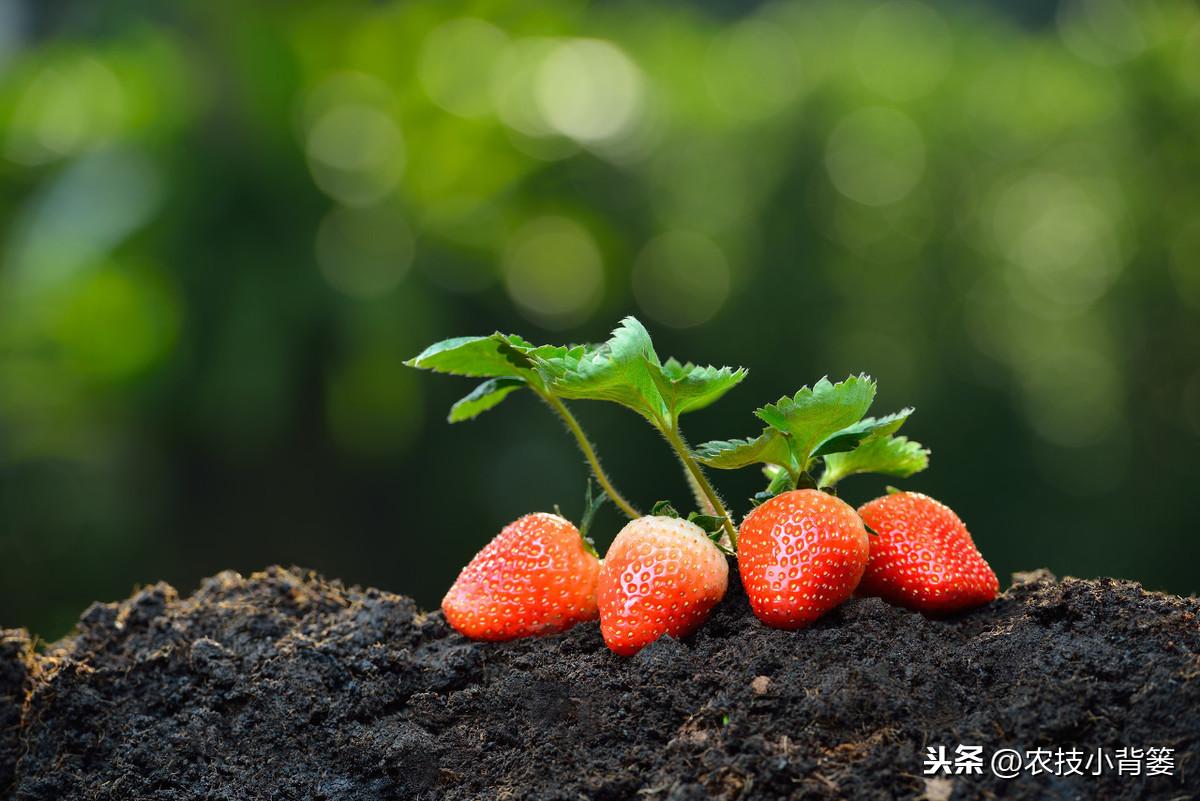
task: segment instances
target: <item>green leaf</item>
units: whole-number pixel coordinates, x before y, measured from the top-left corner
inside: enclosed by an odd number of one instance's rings
[[[448,418],[448,422],[455,423],[471,419],[497,405],[513,391],[527,386],[525,379],[516,377],[502,377],[487,380],[476,387],[472,392],[455,403],[451,408]]]
[[[448,374],[489,379],[452,406],[448,419],[452,423],[470,419],[495,406],[513,391],[527,384],[543,395],[546,391],[545,380],[540,371],[538,357],[560,356],[569,352],[570,348],[551,346],[535,346],[517,335],[508,335],[497,332],[489,336],[459,337],[445,340],[430,346],[417,356],[403,363],[408,366]]]
[[[706,442],[697,447],[694,452],[696,457],[702,464],[719,469],[736,469],[758,463],[778,464],[791,462],[791,457],[786,438],[771,430],[767,430],[757,438],[749,439],[722,440]]]
[[[824,377],[811,388],[803,387],[792,397],[784,397],[757,410],[755,414],[771,428],[789,437],[791,441],[791,450],[806,464],[820,444],[833,435],[862,420],[874,399],[877,384],[868,376],[859,374],[834,385]]]
[[[624,320],[604,345],[586,347],[556,354],[543,354],[538,358],[550,379],[550,387],[555,394],[564,399],[604,400],[624,405],[653,420],[660,418],[665,412],[665,404],[658,392],[652,373],[662,368],[646,329],[635,319],[630,317]]]
[[[603,400],[617,403],[633,410],[659,426],[674,427],[680,415],[710,405],[743,380],[747,372],[740,368],[701,366],[669,359],[664,363],[659,359],[648,332],[636,318],[626,317],[603,345],[579,347],[554,351],[540,350],[531,354],[548,377],[550,390],[560,397],[569,400]]]
[[[489,378],[500,377],[519,377],[531,382],[541,382],[535,363],[529,354],[538,349],[518,336],[497,333],[488,336],[458,337],[442,341],[430,346],[417,356],[405,362],[407,366],[461,376]]]
[[[660,371],[651,373],[668,409],[676,416],[703,408],[715,402],[744,379],[748,371],[742,368],[701,366],[690,363],[683,364],[670,357],[662,366]]]
[[[927,468],[930,452],[919,443],[902,436],[881,435],[869,437],[852,451],[824,456],[825,468],[819,483],[822,488],[831,487],[846,476],[865,473],[874,473],[900,477],[907,477]]]
[[[702,444],[695,451],[697,458],[708,466],[724,469],[735,469],[757,463],[775,464],[784,468],[792,479],[792,486],[806,472],[817,451],[848,450],[875,431],[902,423],[907,411],[878,420],[862,420],[875,395],[875,382],[867,376],[859,375],[834,384],[823,378],[811,388],[804,387],[793,395],[758,409],[755,414],[768,425],[758,437],[751,439],[714,441]]]
[[[823,456],[827,454],[851,451],[869,437],[877,435],[883,436],[893,433],[900,428],[914,410],[910,406],[898,412],[879,418],[869,417],[835,432],[820,443],[813,452],[812,456]]]

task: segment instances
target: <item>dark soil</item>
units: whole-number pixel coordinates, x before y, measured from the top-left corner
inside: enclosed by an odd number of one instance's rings
[[[700,632],[686,641],[661,640],[630,660],[607,652],[594,623],[555,637],[494,645],[467,641],[407,598],[372,589],[348,588],[302,570],[274,568],[246,579],[229,572],[210,579],[189,599],[160,583],[119,604],[95,604],[81,617],[78,633],[34,657],[24,634],[8,631],[0,641],[0,796],[32,799],[337,799],[645,799],[1175,799],[1200,798],[1200,601],[1145,592],[1133,582],[1057,580],[1045,573],[1026,575],[993,605],[953,620],[934,621],[872,599],[851,601],[805,632],[765,629],[753,617],[734,577],[729,597]],[[1174,747],[1174,776],[1023,776],[958,775],[929,780],[922,776],[926,745],[983,745],[986,760],[995,749]]]

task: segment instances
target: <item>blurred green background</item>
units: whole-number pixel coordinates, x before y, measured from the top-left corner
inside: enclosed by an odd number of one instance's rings
[[[904,483],[954,505],[1001,576],[1044,565],[1061,574],[1126,576],[1180,594],[1197,591],[1200,424],[1200,9],[1187,0],[1002,4],[810,2],[692,5],[577,2],[51,2],[0,0],[0,625],[24,625],[48,639],[63,634],[90,600],[123,598],[135,584],[164,579],[187,591],[208,573],[293,562],[412,595],[432,607],[472,553],[512,518],[556,505],[577,516],[586,473],[571,438],[531,396],[517,397],[475,422],[450,427],[444,414],[471,383],[407,370],[400,362],[441,337],[505,330],[539,341],[599,340],[628,312],[648,323],[662,354],[750,368],[750,378],[719,404],[684,421],[692,442],[755,433],[752,408],[818,378],[866,370],[881,381],[877,412],[917,406],[904,432],[933,448],[932,469]],[[686,507],[687,489],[667,450],[643,422],[613,406],[575,404],[617,482],[643,507],[664,496]],[[748,471],[713,477],[740,514],[760,479]],[[854,503],[877,495],[884,482],[860,477],[842,491]],[[609,507],[595,532],[605,546],[622,521]]]

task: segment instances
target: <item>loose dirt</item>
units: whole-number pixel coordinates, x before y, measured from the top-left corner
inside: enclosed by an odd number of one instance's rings
[[[246,578],[230,572],[214,576],[186,599],[162,583],[119,603],[92,605],[81,618],[76,634],[35,654],[23,631],[0,634],[0,796],[29,801],[164,799],[377,801],[393,799],[593,799],[652,801],[704,799],[1188,799],[1200,795],[1200,600],[1144,592],[1136,583],[1108,579],[1058,581],[1047,573],[1027,574],[987,608],[947,620],[934,620],[869,599],[853,600],[803,632],[769,630],[754,620],[735,574],[728,597],[697,635],[680,642],[664,638],[628,660],[607,652],[594,622],[553,637],[495,644],[469,642],[449,629],[439,612],[423,612],[408,598],[375,589],[349,588],[304,570],[273,568]],[[1116,765],[1097,776],[1023,772],[1013,780],[993,776],[989,760],[996,749],[1095,750],[1173,748],[1173,776],[1120,775]],[[956,746],[983,746],[983,774],[922,775],[928,748],[944,746],[951,760]]]

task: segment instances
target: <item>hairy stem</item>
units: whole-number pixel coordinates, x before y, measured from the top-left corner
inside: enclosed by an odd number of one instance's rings
[[[642,516],[615,488],[600,464],[594,449],[578,421],[562,401],[551,394],[538,391],[538,393],[561,418],[575,438],[588,463],[593,474],[603,489],[618,508],[632,520]]]
[[[695,477],[689,469],[685,467],[684,472],[685,478],[692,492],[698,506],[705,514],[714,515],[718,514],[716,509],[706,495],[703,489],[698,483]]]
[[[736,553],[737,545],[737,533],[728,514],[715,490],[710,483],[697,462],[693,459],[687,446],[678,432],[677,426],[667,425],[662,425],[661,430],[689,474],[696,487],[700,490],[707,502],[713,509],[716,515],[722,518],[722,524],[732,548]]]

